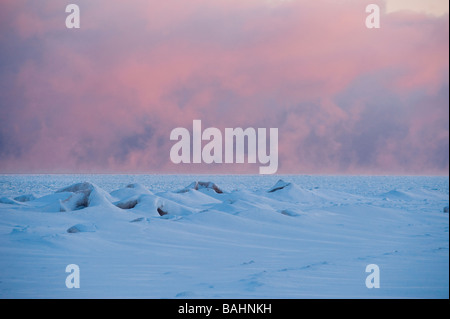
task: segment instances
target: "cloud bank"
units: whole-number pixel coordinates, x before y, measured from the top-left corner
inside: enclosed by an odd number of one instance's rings
[[[365,4],[360,1],[285,1],[237,0],[143,1],[76,1],[81,10],[81,29],[65,28],[65,4],[58,1],[5,0],[0,6],[0,172],[180,173],[257,173],[259,166],[240,164],[204,165],[175,165],[170,160],[170,131],[176,127],[192,128],[192,119],[200,119],[205,127],[277,127],[279,131],[279,173],[324,174],[448,174],[449,164],[449,41],[449,14],[436,16],[410,11],[386,13],[384,1],[373,1],[382,7],[381,29],[366,29],[365,24]]]

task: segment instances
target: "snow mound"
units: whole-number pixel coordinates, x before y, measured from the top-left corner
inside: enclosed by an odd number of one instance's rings
[[[20,205],[20,202],[11,199],[6,197],[1,197],[0,200],[0,204],[5,204],[16,205]]]
[[[132,197],[136,195],[145,194],[151,195],[152,193],[146,188],[142,185],[138,183],[133,183],[135,184],[129,184],[124,188],[119,189],[112,192],[109,194],[113,197],[122,200]]]
[[[89,232],[95,232],[97,229],[96,225],[92,224],[77,224],[67,229],[67,232],[70,233]]]
[[[15,201],[20,202],[26,202],[34,200],[37,198],[35,195],[31,194],[27,194],[25,195],[21,195],[14,198]]]
[[[60,201],[60,212],[64,212],[82,209],[88,207],[89,201],[88,203],[89,194],[91,193],[84,193],[78,192],[80,193],[73,193],[69,198]]]
[[[78,183],[58,190],[56,193],[60,193],[71,192],[72,194],[70,197],[64,200],[60,201],[60,210],[61,212],[77,210],[82,209],[87,207],[98,206],[104,206],[109,207],[113,206],[111,203],[112,199],[109,194],[99,187],[91,183],[85,182],[82,183]]]
[[[292,185],[291,183],[287,182],[284,181],[280,179],[280,180],[276,181],[278,182],[267,192],[271,193],[284,189],[287,187]]]
[[[296,203],[305,202],[311,203],[312,202],[323,202],[325,199],[319,194],[317,192],[302,188],[295,184],[281,180],[279,180],[274,186],[267,191],[267,195],[271,198],[279,201]]]
[[[179,191],[178,192],[178,193],[182,193],[187,192],[192,189],[197,190],[212,190],[219,194],[222,194],[223,192],[217,185],[211,182],[207,182],[197,181],[190,184],[190,185]]]
[[[222,202],[222,201],[210,195],[215,195],[215,192],[204,192],[198,191],[194,189],[190,189],[185,192],[180,193],[178,192],[171,192],[159,193],[158,196],[164,198],[171,200],[185,206],[196,208],[203,208],[212,204],[218,204]]]
[[[162,198],[158,198],[155,202],[156,210],[160,216],[164,216],[166,215],[173,216],[171,215],[178,216],[185,216],[190,215],[196,213],[197,213],[201,210],[189,206],[178,203],[174,201]]]
[[[134,197],[115,203],[115,207],[116,206],[122,209],[131,209],[135,207],[139,202],[139,198],[138,196],[134,196]]]
[[[79,183],[73,184],[69,186],[62,188],[56,191],[56,193],[69,192],[75,193],[91,191],[94,187],[94,184],[87,182],[82,182],[84,183]]]
[[[129,184],[124,188],[119,189],[114,191],[109,194],[114,199],[119,199],[112,204],[119,208],[128,210],[134,208],[141,203],[144,199],[148,197],[153,198],[155,197],[152,192],[151,192],[146,188],[142,185],[138,183]]]

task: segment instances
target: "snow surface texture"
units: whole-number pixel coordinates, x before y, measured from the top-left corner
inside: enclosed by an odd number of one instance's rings
[[[255,176],[67,175],[2,175],[0,181],[0,298],[449,298],[448,177],[370,177],[290,176],[274,177]],[[368,264],[377,264],[380,269],[380,288],[368,289],[365,284]],[[69,263],[80,267],[80,288],[67,289],[65,283]]]

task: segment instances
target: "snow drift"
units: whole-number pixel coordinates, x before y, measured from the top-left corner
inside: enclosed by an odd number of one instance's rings
[[[60,177],[61,181],[72,181],[50,192],[47,184],[0,195],[0,296],[6,298],[297,298],[448,298],[448,180],[439,178],[368,178],[338,177],[334,178],[286,177],[277,181],[267,177],[218,177],[206,182],[173,176],[137,178],[117,182],[117,177],[100,176],[94,181],[73,183],[74,177]],[[67,289],[64,284],[65,266],[72,263],[79,264],[82,274],[81,289]],[[376,263],[381,269],[381,289],[367,289],[365,285],[365,266]],[[172,190],[162,190],[161,185],[170,185]]]

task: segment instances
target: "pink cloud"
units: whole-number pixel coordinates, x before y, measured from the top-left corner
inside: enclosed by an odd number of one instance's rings
[[[383,14],[381,30],[365,29],[365,6],[361,2],[307,1],[276,2],[248,1],[138,1],[79,2],[82,13],[82,29],[66,30],[64,24],[64,6],[58,1],[47,1],[35,11],[29,8],[30,1],[7,2],[3,5],[10,16],[6,23],[7,37],[0,37],[1,41],[37,53],[32,56],[9,56],[11,68],[0,80],[8,85],[0,93],[9,103],[1,109],[2,120],[0,161],[4,171],[76,171],[231,172],[249,172],[248,166],[175,166],[169,161],[170,131],[177,126],[191,127],[193,119],[200,119],[209,127],[278,127],[280,134],[280,172],[287,173],[406,173],[448,173],[448,165],[438,159],[446,153],[448,163],[448,120],[442,119],[448,112],[448,16],[438,17],[404,13]],[[257,165],[249,170],[257,173]]]

